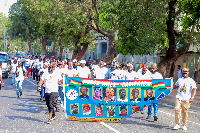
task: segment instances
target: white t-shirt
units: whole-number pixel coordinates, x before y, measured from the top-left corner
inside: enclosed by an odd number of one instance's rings
[[[120,80],[118,79],[122,77],[119,76],[121,76],[119,72],[119,70],[115,70],[109,69],[106,75],[106,77],[107,77],[112,80]]]
[[[149,73],[141,74],[143,73],[137,73],[138,75],[137,74],[138,77],[136,78],[141,79],[149,79],[150,77]]]
[[[37,62],[36,66],[37,64],[37,68],[39,71],[42,67],[43,69],[43,63],[44,62],[41,61]]]
[[[162,73],[161,75],[159,72],[155,72],[155,74],[150,73],[150,76],[149,74],[150,79],[163,79]]]
[[[67,67],[64,71],[65,72],[63,73],[68,75],[68,77],[73,77],[73,74],[77,75],[78,73],[76,69],[71,69],[70,71]]]
[[[39,70],[40,73],[43,72],[42,76],[44,73],[48,73],[48,69],[47,68],[45,69],[43,68]]]
[[[99,68],[101,68],[97,65],[92,65],[92,69],[96,70],[95,71]]]
[[[178,99],[184,101],[189,102],[189,100],[191,97],[191,92],[193,88],[197,89],[195,81],[191,78],[190,77],[186,78],[182,77],[183,78],[179,78],[177,82],[174,84],[177,86],[179,86],[177,92],[176,98],[180,98]]]
[[[88,78],[88,74],[90,74],[90,72],[89,68],[85,66],[84,68],[80,67],[79,66],[77,70],[78,74],[78,77],[83,78]]]
[[[15,64],[12,64],[11,67],[11,74],[16,72],[16,67],[19,65]]]
[[[96,79],[105,79],[106,77],[106,73],[107,75],[108,69],[106,67],[100,68],[101,67],[97,68],[96,68],[94,72],[94,76],[96,76]]]
[[[33,63],[33,68],[35,68],[38,62],[38,59],[37,59],[33,60],[34,65]]]
[[[62,72],[63,74],[65,69],[57,67],[56,67],[54,72],[61,78],[62,78]]]
[[[24,66],[30,66],[30,59],[25,59],[26,62],[25,62]]]
[[[55,73],[55,71],[51,74],[49,74],[49,72],[43,74],[41,78],[43,80],[45,80],[45,93],[58,92],[58,80],[60,80],[60,76],[59,78],[58,74]]]
[[[19,76],[15,78],[17,80],[15,81],[22,80],[24,79],[24,75],[23,72],[27,72],[26,71],[25,67],[20,67],[20,69],[17,65],[16,69],[16,73],[17,71]]]
[[[130,73],[131,72],[126,72],[125,75],[125,80],[133,80],[138,77],[137,72],[133,71]]]

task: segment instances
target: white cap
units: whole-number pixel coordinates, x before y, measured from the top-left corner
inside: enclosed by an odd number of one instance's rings
[[[81,60],[80,63],[86,63],[86,61],[85,60]]]
[[[105,61],[104,63],[104,67],[106,65]]]
[[[77,62],[76,58],[75,60],[74,58],[73,62]]]

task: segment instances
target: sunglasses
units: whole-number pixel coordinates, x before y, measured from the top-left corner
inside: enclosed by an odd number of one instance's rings
[[[63,64],[59,64],[57,65],[61,65]]]

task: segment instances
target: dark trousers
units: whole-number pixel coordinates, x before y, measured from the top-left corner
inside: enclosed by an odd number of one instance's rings
[[[52,92],[50,93],[45,93],[45,98],[46,104],[48,108],[49,113],[53,113],[53,117],[55,114],[54,108],[57,104],[56,100],[58,96],[58,92]]]
[[[37,69],[33,68],[33,80],[35,80],[35,70]]]
[[[39,70],[37,69],[35,69],[36,73],[36,81],[40,82],[38,81],[40,81],[40,77]]]

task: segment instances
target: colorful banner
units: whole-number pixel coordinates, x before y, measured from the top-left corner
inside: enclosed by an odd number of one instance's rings
[[[171,79],[163,79],[141,80],[105,80],[84,78],[74,77],[64,77],[65,83],[63,87],[65,96],[64,105],[67,117],[71,120],[86,121],[114,122],[117,122],[126,117],[129,116],[137,111],[141,110],[146,105],[158,102],[158,100],[164,97],[169,94],[170,95],[172,82]]]

